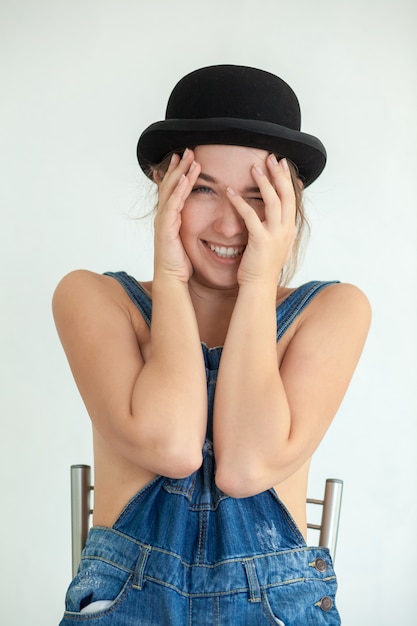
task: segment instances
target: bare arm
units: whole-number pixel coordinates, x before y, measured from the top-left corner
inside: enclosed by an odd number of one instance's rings
[[[220,488],[237,498],[253,495],[278,484],[293,474],[310,458],[325,434],[343,398],[360,355],[368,331],[370,315],[369,305],[363,294],[352,285],[334,285],[326,288],[309,306],[309,310],[298,328],[287,349],[280,368],[278,362],[272,309],[259,294],[248,294],[237,303],[222,358],[216,394],[215,421],[215,444],[217,464],[217,482]],[[254,332],[247,331],[250,325]]]
[[[217,384],[214,413],[214,442],[217,466],[216,481],[221,489],[235,497],[250,496],[279,484],[299,469],[311,456],[323,437],[344,395],[360,355],[369,326],[370,315],[369,304],[361,292],[351,285],[336,285],[328,287],[310,304],[287,349],[281,365],[277,357],[275,304],[277,276],[271,268],[279,272],[291,247],[293,216],[291,192],[285,172],[281,171],[275,175],[275,186],[281,199],[266,211],[265,220],[256,222],[252,213],[236,199],[236,206],[244,217],[253,240],[249,240],[247,259],[242,260],[239,293],[224,345]],[[281,223],[272,223],[278,211]],[[261,189],[265,182],[256,177]],[[270,187],[263,193],[272,194]]]
[[[102,436],[126,459],[152,472],[173,477],[185,477],[200,466],[207,418],[207,403],[205,373],[197,324],[188,289],[187,276],[188,264],[175,231],[184,196],[194,181],[180,178],[189,170],[190,163],[179,165],[177,159],[162,190],[162,202],[155,225],[156,237],[155,245],[157,258],[153,288],[153,314],[149,355],[145,361],[140,344],[140,334],[132,320],[127,298],[119,285],[111,278],[86,272],[76,272],[63,279],[55,293],[53,307],[57,328],[76,381],[93,423]],[[184,180],[178,187],[178,179]]]

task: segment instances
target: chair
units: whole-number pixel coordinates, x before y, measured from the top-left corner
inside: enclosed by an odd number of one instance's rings
[[[74,578],[76,574],[81,556],[82,551],[86,542],[90,524],[90,520],[93,510],[91,503],[91,494],[94,489],[91,480],[91,467],[88,465],[71,465],[71,526],[72,548],[72,574]]]
[[[71,465],[71,522],[72,544],[72,571],[73,577],[76,575],[82,551],[86,541],[90,525],[90,518],[93,511],[91,504],[91,493],[94,488],[91,482],[91,467],[87,465]],[[326,479],[324,496],[322,500],[307,498],[307,504],[321,506],[321,518],[319,524],[308,524],[308,528],[319,532],[318,546],[329,548],[334,561],[335,556],[338,534],[343,488],[343,481],[338,479]]]
[[[339,479],[330,479],[326,479],[324,495],[323,500],[307,498],[307,504],[316,505],[321,507],[321,518],[319,524],[308,523],[307,528],[319,531],[319,535],[318,546],[328,548],[334,562],[336,552],[343,490],[343,481]]]

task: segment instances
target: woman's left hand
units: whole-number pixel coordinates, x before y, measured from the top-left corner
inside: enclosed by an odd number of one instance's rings
[[[277,285],[282,271],[290,257],[296,234],[295,220],[296,214],[296,199],[290,171],[286,160],[282,159],[278,162],[275,156],[271,154],[266,158],[264,165],[253,165],[251,172],[264,201],[264,207],[261,216],[254,208],[232,189],[228,188],[228,196],[234,207],[244,221],[248,232],[248,241],[238,271],[238,282],[240,286],[250,283],[261,283]]]

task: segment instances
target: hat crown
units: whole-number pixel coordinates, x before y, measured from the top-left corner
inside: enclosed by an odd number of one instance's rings
[[[217,65],[199,69],[190,73],[181,79],[174,88],[168,101],[166,112],[166,119],[207,119],[220,118],[256,120],[279,125],[296,131],[300,131],[301,121],[300,107],[297,97],[289,85],[277,76],[263,70],[244,66],[230,65]]]

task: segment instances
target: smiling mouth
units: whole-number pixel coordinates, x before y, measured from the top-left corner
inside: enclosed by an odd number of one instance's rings
[[[212,252],[213,252],[218,256],[222,258],[236,258],[242,255],[244,251],[246,246],[233,247],[223,246],[219,246],[206,242],[206,244]]]

